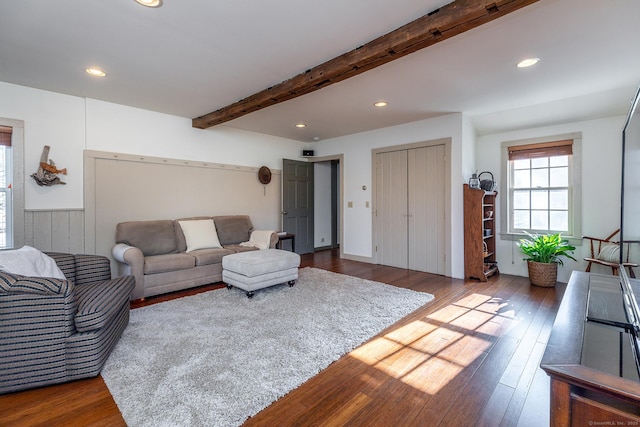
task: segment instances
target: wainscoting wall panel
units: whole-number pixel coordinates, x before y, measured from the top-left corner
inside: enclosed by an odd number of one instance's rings
[[[25,245],[31,246],[43,251],[50,251],[74,253],[85,253],[84,222],[84,210],[78,209],[71,210],[26,210],[24,217],[24,227]]]
[[[256,229],[276,229],[280,227],[281,185],[281,170],[272,170],[272,182],[268,185],[261,184],[258,179],[258,168],[245,166],[131,155],[119,153],[100,152],[87,150],[84,154],[85,249],[89,252],[110,257],[117,223],[127,221],[186,218],[184,217],[241,214],[249,215]]]

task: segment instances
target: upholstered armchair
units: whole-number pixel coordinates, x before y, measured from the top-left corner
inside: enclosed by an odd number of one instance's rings
[[[98,375],[129,320],[129,296],[135,285],[133,275],[111,279],[110,260],[102,256],[49,253],[64,274],[66,280],[50,278],[30,277],[0,272],[0,394],[30,388],[43,386]]]

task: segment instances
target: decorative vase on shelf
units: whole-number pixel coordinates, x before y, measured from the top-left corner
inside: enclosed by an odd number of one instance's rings
[[[475,173],[473,173],[471,178],[469,180],[469,187],[472,188],[476,189],[480,189],[480,181],[478,177],[477,172]]]

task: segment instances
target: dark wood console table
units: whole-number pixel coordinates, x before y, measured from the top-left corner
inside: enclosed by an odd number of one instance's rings
[[[624,378],[585,366],[581,364],[583,340],[586,327],[586,314],[588,293],[589,273],[573,272],[562,300],[540,367],[550,376],[551,410],[550,426],[635,425],[640,427],[640,382]],[[604,363],[622,364],[615,355],[615,349],[611,349],[611,356],[603,357]],[[603,354],[609,354],[609,350],[602,346]],[[616,276],[611,276],[612,280],[617,280]]]
[[[283,241],[288,240],[292,241],[291,242],[291,251],[295,253],[295,234],[291,233],[289,233],[282,235],[278,235],[279,239],[277,245],[276,243],[276,248],[281,249],[283,249]]]

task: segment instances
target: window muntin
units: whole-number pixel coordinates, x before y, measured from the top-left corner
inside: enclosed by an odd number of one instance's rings
[[[571,154],[527,158],[520,158],[509,160],[510,180],[509,197],[511,209],[510,233],[521,233],[525,231],[537,233],[557,232],[572,235],[571,225]]]

